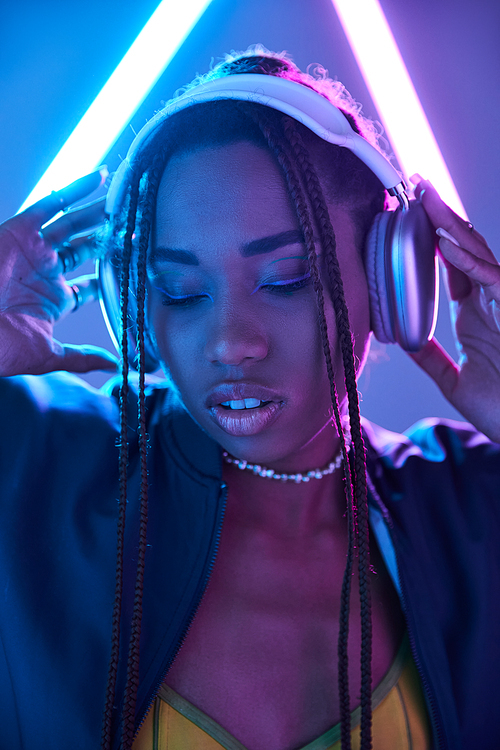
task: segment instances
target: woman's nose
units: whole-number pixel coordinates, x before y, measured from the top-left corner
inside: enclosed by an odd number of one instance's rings
[[[263,330],[262,317],[244,316],[241,311],[237,312],[232,309],[228,309],[214,320],[208,332],[205,348],[205,355],[208,360],[214,363],[218,362],[226,365],[240,365],[247,360],[262,360],[267,356],[268,350],[267,338]]]

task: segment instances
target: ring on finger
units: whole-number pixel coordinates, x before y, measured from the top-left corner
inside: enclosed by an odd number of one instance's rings
[[[72,312],[76,312],[84,303],[83,295],[78,285],[74,284],[70,287],[73,293],[75,302]]]
[[[467,226],[470,232],[473,233],[474,231],[474,227],[473,223],[469,222],[467,222]]]
[[[57,252],[62,265],[62,273],[65,274],[74,270],[79,264],[80,260],[80,256],[77,250],[69,242],[65,242],[60,247]]]

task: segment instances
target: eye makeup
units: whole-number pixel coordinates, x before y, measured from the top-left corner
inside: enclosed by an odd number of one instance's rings
[[[309,271],[307,256],[303,255],[288,256],[271,261],[262,269],[259,280],[258,287],[264,286],[271,283],[280,284],[294,281],[307,275]]]
[[[187,307],[204,299],[214,300],[206,284],[206,280],[199,279],[199,269],[172,266],[163,250],[154,256],[148,264],[149,275],[151,284],[163,297],[163,304],[171,306]],[[288,256],[258,262],[257,269],[253,263],[248,267],[248,272],[252,274],[256,271],[255,286],[250,292],[251,296],[260,291],[289,296],[307,286],[310,281],[310,276],[307,255],[303,254]],[[172,262],[177,265],[177,259]]]

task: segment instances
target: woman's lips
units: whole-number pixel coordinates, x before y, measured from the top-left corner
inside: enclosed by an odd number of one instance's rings
[[[218,426],[228,434],[234,436],[248,436],[256,434],[265,428],[276,419],[283,403],[271,401],[263,406],[247,409],[230,409],[219,404],[211,407],[210,412],[212,418]]]

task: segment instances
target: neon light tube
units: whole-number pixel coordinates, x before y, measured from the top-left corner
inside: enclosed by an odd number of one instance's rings
[[[334,6],[372,98],[378,111],[398,161],[407,176],[417,172],[432,182],[445,202],[462,217],[468,218],[422,107],[398,48],[378,0],[331,0]]]
[[[126,54],[70,136],[19,210],[22,210],[54,190],[58,190],[100,165],[122,131],[209,5],[212,0],[186,0],[173,4],[171,0],[162,0]]]

